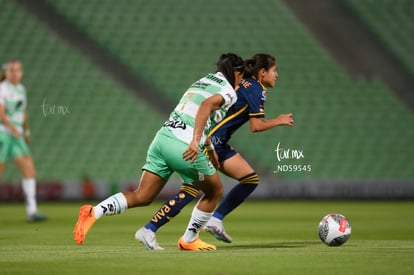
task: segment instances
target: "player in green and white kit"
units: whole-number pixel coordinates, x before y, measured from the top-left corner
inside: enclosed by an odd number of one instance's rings
[[[37,212],[35,170],[28,146],[30,135],[30,131],[28,126],[27,113],[26,109],[27,105],[26,91],[24,86],[20,82],[23,75],[22,67],[20,62],[14,60],[4,64],[2,68],[2,74],[0,78],[0,176],[3,172],[5,162],[9,159],[13,159],[23,176],[22,187],[26,202],[27,220],[33,222],[46,220],[47,217]]]
[[[184,183],[192,183],[203,191],[204,195],[193,210],[192,216],[183,237],[178,242],[179,248],[183,250],[216,250],[215,246],[201,241],[198,236],[200,230],[210,218],[222,195],[223,189],[221,182],[216,170],[207,157],[201,150],[204,145],[208,145],[207,135],[212,127],[222,120],[229,108],[236,102],[237,98],[234,87],[241,80],[244,66],[242,58],[234,54],[223,54],[217,64],[217,73],[209,74],[196,82],[187,90],[163,127],[159,130],[148,150],[146,162],[143,168],[143,172],[138,189],[132,192],[117,193],[95,206],[87,205],[82,206],[79,213],[79,217],[74,229],[74,239],[77,244],[82,244],[87,233],[97,219],[105,215],[120,214],[128,208],[148,205],[152,202],[162,189],[173,172],[177,172],[181,177]]]

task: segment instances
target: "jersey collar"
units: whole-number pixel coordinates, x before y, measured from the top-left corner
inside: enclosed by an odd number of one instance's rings
[[[263,90],[267,91],[267,89],[261,82],[257,80],[255,76],[252,76],[252,79],[256,80],[261,86]]]

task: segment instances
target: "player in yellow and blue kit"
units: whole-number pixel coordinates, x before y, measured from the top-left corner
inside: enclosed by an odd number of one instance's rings
[[[276,69],[276,62],[273,56],[266,54],[256,54],[250,59],[245,61],[244,79],[240,82],[237,92],[237,101],[229,110],[224,119],[215,126],[209,133],[209,142],[205,143],[205,148],[210,159],[221,172],[239,181],[237,185],[230,191],[215,211],[204,228],[219,240],[230,243],[232,239],[226,232],[222,222],[225,216],[241,204],[255,189],[259,183],[259,178],[247,161],[228,144],[231,137],[241,126],[249,121],[251,132],[259,132],[283,125],[293,126],[292,114],[283,114],[274,119],[265,120],[264,104],[268,87],[274,87],[278,75]],[[144,227],[138,230],[136,236],[148,249],[156,249],[160,248],[155,237],[155,232],[163,225],[180,212],[182,208],[195,198],[199,190],[187,182],[176,195],[168,199],[162,207]]]

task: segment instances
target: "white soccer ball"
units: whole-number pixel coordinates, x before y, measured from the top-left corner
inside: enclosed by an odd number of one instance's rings
[[[342,214],[332,213],[327,215],[323,218],[319,224],[318,229],[319,236],[322,242],[329,246],[339,246],[345,243],[349,238],[351,234],[351,227],[347,219]]]

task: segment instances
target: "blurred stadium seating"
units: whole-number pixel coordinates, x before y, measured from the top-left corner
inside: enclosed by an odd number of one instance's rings
[[[312,173],[283,173],[284,178],[303,179],[363,180],[368,179],[410,179],[414,177],[412,166],[414,128],[410,126],[414,117],[383,84],[375,80],[351,79],[306,30],[281,1],[221,1],[217,0],[171,1],[46,0],[57,12],[115,56],[138,75],[149,82],[171,101],[176,102],[189,84],[214,68],[214,62],[221,52],[236,52],[247,58],[256,52],[267,52],[276,55],[280,77],[276,88],[269,90],[266,111],[268,117],[290,112],[294,114],[296,126],[292,129],[282,127],[263,133],[251,134],[246,126],[232,139],[232,145],[246,156],[263,174],[271,174],[278,164],[274,151],[279,141],[284,148],[303,150],[305,159],[282,162],[289,164],[312,164]],[[25,82],[29,90],[31,120],[34,135],[32,149],[41,178],[76,178],[85,173],[98,178],[135,178],[143,162],[147,147],[163,118],[120,87],[106,75],[96,70],[85,57],[81,56],[20,8],[7,1],[1,0],[2,7],[0,23],[3,40],[11,41],[0,53],[0,60],[16,55],[23,60],[27,72]],[[55,116],[43,117],[40,106],[46,97],[49,104],[60,104],[69,106],[71,113],[65,117]],[[6,177],[15,178],[17,173],[7,171]],[[12,18],[14,29],[4,27]]]
[[[104,179],[126,179],[137,178],[140,174],[140,165],[144,162],[147,147],[163,119],[157,113],[153,113],[150,108],[119,86],[109,77],[92,66],[85,58],[69,47],[54,34],[11,1],[0,1],[1,11],[0,21],[2,41],[0,55],[0,60],[15,58],[22,60],[26,74],[23,82],[27,86],[29,102],[29,116],[33,135],[31,147],[38,173],[39,179],[81,179],[85,173],[93,178]],[[20,179],[19,175],[13,164],[9,163],[5,171],[4,179]],[[69,108],[69,114],[58,113],[58,106]],[[45,108],[45,114],[42,104],[49,104]],[[51,108],[55,106],[54,114]]]
[[[366,23],[378,36],[387,47],[398,57],[401,62],[405,64],[410,71],[413,76],[414,74],[414,53],[413,49],[414,41],[414,2],[410,0],[402,0],[398,1],[386,0],[366,0],[362,1],[354,0],[347,0],[351,7],[356,10],[359,15]]]

